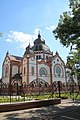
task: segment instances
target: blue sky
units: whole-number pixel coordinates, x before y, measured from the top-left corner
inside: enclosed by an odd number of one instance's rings
[[[29,43],[29,41],[32,46],[33,44],[33,42],[36,38],[39,30],[41,34],[41,37],[45,39],[46,43],[50,48],[51,52],[52,50],[54,55],[56,51],[58,51],[63,60],[66,62],[66,58],[68,54],[69,50],[69,48],[66,48],[62,46],[59,42],[60,41],[56,41],[52,33],[52,31],[57,25],[59,20],[59,16],[65,11],[68,11],[69,9],[68,4],[69,6],[69,0],[0,0],[0,32],[3,32],[3,36],[4,37],[0,38],[0,77],[1,79],[2,71],[2,64],[5,57],[7,51],[9,51],[10,54],[19,56],[23,56],[23,54],[25,50],[25,48]]]

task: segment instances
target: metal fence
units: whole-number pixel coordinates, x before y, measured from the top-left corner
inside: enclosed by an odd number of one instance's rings
[[[80,94],[80,86],[76,84],[69,84],[65,85],[63,84],[59,81],[57,82],[55,83],[57,84],[54,83],[51,85],[43,83],[42,84],[38,82],[37,83],[36,81],[34,85],[33,83],[28,85],[24,84],[19,85],[17,84],[13,85],[1,84],[0,89],[0,95],[3,96],[9,96],[7,97],[11,100],[9,101],[12,102],[12,98],[15,98],[18,102],[18,99],[22,98],[21,97],[21,95],[24,101],[27,99],[29,99],[33,97],[31,96],[36,96],[35,98],[36,100],[39,96],[43,95],[43,96],[47,95],[47,99],[49,99],[55,97],[64,98],[68,98],[68,97],[74,100],[74,99],[78,99],[77,98]]]

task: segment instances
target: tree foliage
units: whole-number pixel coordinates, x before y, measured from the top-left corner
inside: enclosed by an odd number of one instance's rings
[[[80,0],[70,0],[70,2],[69,6],[71,10],[72,11],[64,12],[63,15],[60,15],[59,23],[58,23],[57,27],[53,32],[54,35],[57,40],[59,37],[60,42],[65,46],[67,47],[70,46],[77,45],[75,46],[80,48]]]
[[[73,72],[73,67],[75,67],[75,72],[77,73],[78,77],[79,80],[80,78],[80,0],[69,0],[69,5],[70,11],[63,12],[62,16],[61,14],[60,17],[60,18],[57,26],[55,30],[53,30],[53,33],[57,41],[58,39],[62,45],[67,47],[70,46],[70,53],[68,57],[69,58],[68,61],[69,66],[72,70]],[[73,73],[74,75],[74,72]]]
[[[71,72],[75,74],[76,73],[79,81],[80,79],[80,49],[79,48],[75,48],[78,50],[72,51],[70,52],[68,58],[67,56],[67,61],[68,67],[73,71]]]

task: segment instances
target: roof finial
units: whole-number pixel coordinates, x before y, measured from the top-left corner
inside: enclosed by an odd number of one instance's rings
[[[59,55],[58,51],[56,51],[56,55]]]
[[[30,46],[30,38],[29,40],[29,48]]]
[[[10,53],[7,51],[6,55],[8,55]]]
[[[39,29],[38,34],[38,38],[41,38],[40,31]]]

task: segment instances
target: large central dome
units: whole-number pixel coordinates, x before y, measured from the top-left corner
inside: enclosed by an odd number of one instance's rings
[[[41,36],[39,32],[38,37],[34,42],[34,46],[36,44],[40,44],[41,43],[45,44],[45,40],[41,40]]]
[[[35,51],[39,51],[43,50],[46,51],[50,51],[49,47],[45,44],[45,40],[43,38],[42,40],[40,34],[38,34],[38,37],[34,42],[33,50]]]
[[[53,56],[53,52],[51,52],[49,47],[45,44],[45,40],[43,38],[42,40],[40,34],[38,34],[38,38],[34,41],[34,44],[31,48],[30,43],[26,48],[26,50],[24,54],[26,57],[26,54],[33,55],[35,55],[36,60],[40,60],[41,59],[46,60],[51,57]]]

